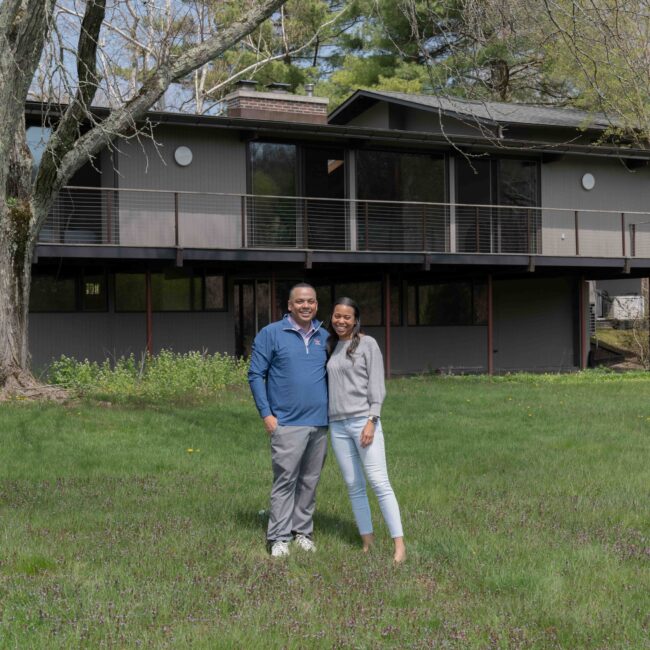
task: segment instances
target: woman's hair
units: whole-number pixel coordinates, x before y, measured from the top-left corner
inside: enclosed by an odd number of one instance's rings
[[[353,361],[354,360],[352,356],[360,342],[360,333],[361,327],[360,312],[358,304],[350,298],[346,297],[337,298],[332,307],[332,315],[338,305],[342,305],[352,307],[354,311],[355,323],[352,333],[351,342],[345,354]],[[331,318],[327,328],[330,335],[327,344],[328,355],[331,355],[338,342],[339,338],[332,324]]]

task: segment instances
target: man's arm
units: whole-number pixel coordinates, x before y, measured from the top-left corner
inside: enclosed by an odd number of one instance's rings
[[[248,375],[248,380],[258,412],[264,421],[265,428],[269,434],[273,432],[277,426],[277,420],[271,411],[268,399],[266,382],[273,355],[272,342],[268,330],[265,328],[258,333],[253,342],[251,358]]]

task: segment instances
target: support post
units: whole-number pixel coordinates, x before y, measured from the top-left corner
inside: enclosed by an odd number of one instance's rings
[[[271,311],[271,321],[273,322],[279,319],[277,315],[277,304],[276,283],[276,279],[275,272],[271,273],[270,289]]]
[[[146,351],[149,356],[153,355],[153,335],[152,328],[153,330],[152,317],[152,288],[151,271],[147,270],[145,275],[146,281]]]
[[[384,279],[384,287],[385,295],[384,299],[385,311],[385,373],[387,379],[391,378],[391,297],[390,274],[386,272]]]
[[[575,252],[576,256],[580,256],[579,239],[579,214],[577,210],[575,210],[574,213],[575,240]]]
[[[478,205],[475,209],[475,222],[476,244],[476,253],[480,253],[480,218],[479,209]]]
[[[579,338],[580,352],[579,356],[580,370],[584,370],[587,365],[586,357],[587,349],[587,341],[589,340],[586,329],[585,306],[585,285],[584,276],[580,276],[579,281],[578,307],[579,311]]]
[[[626,250],[625,229],[625,215],[622,211],[621,216],[621,225],[622,247],[622,256],[625,257],[626,255]]]
[[[631,246],[630,244],[631,252],[631,256],[634,257],[636,256],[636,224],[630,224],[630,228]]]
[[[487,348],[487,363],[488,375],[491,376],[494,374],[493,341],[493,291],[492,274],[488,274],[487,281],[487,295],[488,309]]]

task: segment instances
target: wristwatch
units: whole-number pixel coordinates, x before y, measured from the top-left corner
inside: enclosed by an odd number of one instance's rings
[[[369,416],[368,419],[371,422],[376,425],[379,421],[380,420],[379,416]]]

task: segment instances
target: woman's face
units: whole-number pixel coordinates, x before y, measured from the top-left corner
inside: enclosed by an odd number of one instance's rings
[[[347,305],[335,305],[332,317],[332,325],[334,330],[340,339],[347,339],[351,337],[353,329],[356,323],[354,308]]]

